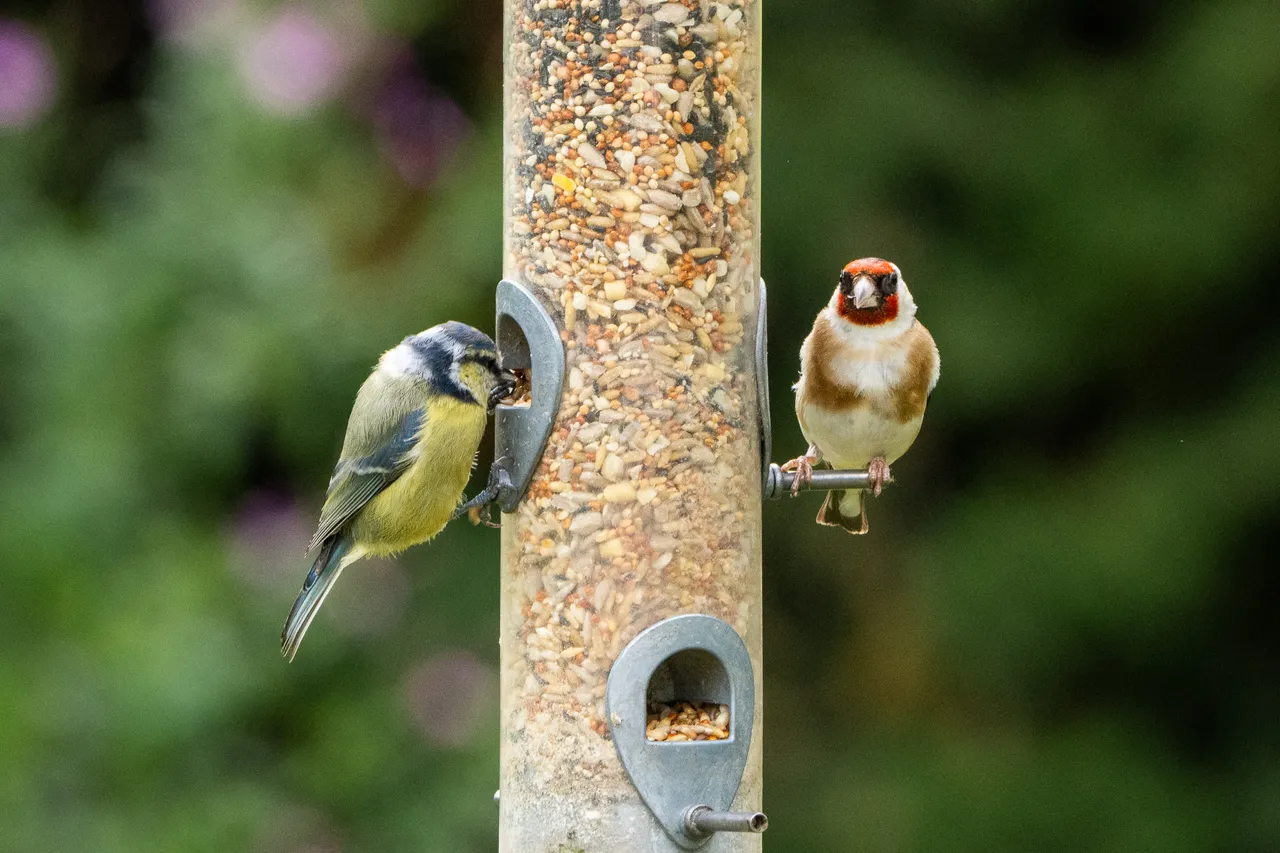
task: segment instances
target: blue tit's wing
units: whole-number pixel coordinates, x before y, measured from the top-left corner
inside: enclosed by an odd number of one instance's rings
[[[349,427],[346,447],[331,479],[317,530],[309,547],[310,551],[342,529],[364,505],[403,474],[412,464],[415,445],[427,421],[427,414],[424,408],[415,408],[397,418],[388,419],[385,430],[362,430],[358,438]]]

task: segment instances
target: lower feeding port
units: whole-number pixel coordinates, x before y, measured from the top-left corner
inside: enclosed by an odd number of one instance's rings
[[[763,833],[768,827],[767,815],[759,812],[729,812],[719,811],[705,805],[697,805],[689,808],[684,815],[684,832],[693,839],[704,839],[717,832]]]
[[[759,841],[747,842],[747,836],[761,832],[768,822],[761,813],[732,811],[746,766],[754,720],[754,672],[747,646],[730,624],[703,614],[687,614],[669,618],[646,629],[622,650],[609,676],[607,698],[610,726],[617,753],[636,790],[671,841],[682,850],[695,850],[710,846],[719,850],[758,849]],[[714,843],[711,838],[719,832],[748,834],[737,843],[727,838]]]

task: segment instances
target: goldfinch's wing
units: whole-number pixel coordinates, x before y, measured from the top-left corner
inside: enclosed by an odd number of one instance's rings
[[[912,343],[912,352],[909,356],[909,360],[917,360],[927,365],[928,383],[926,399],[930,398],[936,387],[940,376],[940,356],[935,342],[932,336],[918,319],[913,325],[913,331],[918,331]]]
[[[403,413],[391,412],[392,416],[382,421],[387,426],[383,429],[356,431],[349,427],[343,458],[339,460],[330,483],[317,530],[308,549],[314,549],[331,536],[341,530],[365,504],[404,473],[412,463],[415,445],[427,421],[427,414],[424,408],[415,408]]]

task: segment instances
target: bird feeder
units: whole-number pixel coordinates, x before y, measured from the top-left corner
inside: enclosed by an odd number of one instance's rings
[[[530,401],[497,409],[498,455],[507,459],[513,485],[501,495],[502,524],[500,852],[506,853],[652,853],[683,850],[744,851],[761,849],[761,500],[768,460],[761,414],[764,289],[759,277],[760,0],[508,0],[505,21],[504,279],[498,294],[498,345],[505,365],[530,370]]]

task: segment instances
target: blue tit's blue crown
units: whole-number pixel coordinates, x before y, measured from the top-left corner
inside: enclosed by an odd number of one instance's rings
[[[489,336],[469,325],[455,321],[448,321],[425,331],[423,335],[437,335],[442,338],[460,345],[466,350],[473,350],[479,352],[486,352],[492,355],[496,355],[496,348],[494,342]]]

